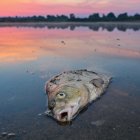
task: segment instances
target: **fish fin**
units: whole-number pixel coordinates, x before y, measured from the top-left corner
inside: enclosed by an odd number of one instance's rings
[[[89,82],[92,84],[96,87],[99,88],[103,86],[104,82],[104,80],[100,78],[96,79],[93,79]]]
[[[53,116],[53,114],[51,110],[46,110],[44,113],[44,115],[51,116]]]

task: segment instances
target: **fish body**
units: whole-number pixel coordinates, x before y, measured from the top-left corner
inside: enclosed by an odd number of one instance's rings
[[[111,78],[105,75],[86,70],[74,70],[72,71],[67,71],[60,74],[56,76],[49,80],[45,86],[45,89],[48,96],[48,107],[47,114],[51,116],[60,122],[66,122],[70,121],[77,116],[80,111],[86,106],[90,103],[95,100],[102,95],[108,86]]]

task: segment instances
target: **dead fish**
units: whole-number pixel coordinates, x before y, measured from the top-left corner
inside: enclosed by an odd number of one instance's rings
[[[90,103],[95,100],[102,95],[108,86],[111,78],[105,75],[86,70],[72,70],[74,71],[70,71],[64,72],[54,77],[47,82],[45,86],[45,89],[48,96],[48,102],[47,115],[51,116],[55,119],[60,122],[66,122],[70,121],[75,118],[82,109]]]

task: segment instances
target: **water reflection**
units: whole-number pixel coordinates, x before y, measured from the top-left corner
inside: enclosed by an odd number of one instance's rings
[[[40,28],[45,28],[47,27],[49,29],[65,29],[69,28],[70,30],[74,30],[79,27],[86,27],[94,31],[99,31],[100,29],[102,30],[106,30],[110,32],[114,31],[116,29],[120,31],[126,32],[129,28],[130,29],[134,31],[139,31],[140,29],[140,23],[136,22],[135,23],[131,22],[129,22],[131,23],[127,22],[122,23],[124,22],[119,23],[121,22],[115,23],[88,23],[84,22],[86,23],[0,23],[0,27],[17,27],[17,28],[21,27],[25,27]]]
[[[140,90],[139,86],[140,80],[140,35],[140,31],[126,30],[126,32],[121,32],[117,30],[117,28],[110,32],[104,29],[96,27],[96,31],[90,30],[91,26],[78,26],[80,27],[70,26],[73,28],[59,29],[56,28],[51,30],[47,28],[29,28],[35,26],[26,26],[26,28],[22,27],[18,28],[14,25],[11,29],[8,25],[0,28],[0,94],[0,133],[5,132],[13,132],[17,135],[14,139],[21,139],[26,140],[30,138],[35,140],[44,139],[54,139],[65,140],[66,138],[73,139],[97,139],[97,137],[102,140],[110,138],[110,134],[114,131],[113,136],[117,133],[117,138],[111,137],[116,140],[118,137],[122,137],[122,131],[125,138],[123,139],[129,139],[132,135],[132,139],[139,138],[139,131],[140,113],[139,109],[140,105],[140,100],[139,96]],[[71,126],[65,126],[65,128],[59,125],[51,119],[40,116],[45,110],[45,103],[46,99],[44,95],[44,83],[53,76],[66,70],[72,70],[74,69],[87,69],[103,73],[106,73],[112,76],[113,80],[106,94],[99,100],[90,106],[86,112],[79,115],[75,120]],[[130,128],[131,133],[130,134],[126,128]],[[99,133],[97,135],[97,128]],[[76,131],[79,129],[80,127],[80,131]],[[6,139],[7,137],[1,138]]]
[[[124,34],[123,32],[119,32],[115,30],[111,33],[105,30],[99,30],[98,32],[94,31],[94,32],[86,28],[81,27],[73,32],[72,29],[60,30],[56,29],[52,30],[50,30],[47,28],[40,29],[30,28],[16,28],[6,27],[4,28],[0,28],[0,33],[1,31],[2,35],[0,39],[0,62],[10,62],[25,61],[29,61],[36,60],[45,56],[59,56],[69,58],[79,58],[92,56],[96,54],[100,54],[113,56],[130,57],[140,57],[140,47],[137,45],[140,44],[139,35],[140,37],[140,32],[136,32],[133,35],[134,31],[128,31]],[[108,29],[111,31],[112,29],[113,28]],[[98,28],[94,29],[98,30]],[[91,28],[90,25],[89,28]],[[80,49],[80,54],[79,52]]]

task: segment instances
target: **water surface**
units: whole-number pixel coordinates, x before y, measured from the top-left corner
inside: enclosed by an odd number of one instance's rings
[[[100,140],[125,140],[140,140],[140,134],[140,83],[140,34],[139,25],[132,26],[124,25],[115,26],[110,24],[100,26],[90,25],[83,26],[77,25],[73,26],[63,25],[55,26],[33,26],[0,26],[0,33],[1,34],[0,41],[0,132],[13,132],[18,135],[13,139],[22,140],[56,140],[54,139],[61,140],[65,139],[70,140],[75,140],[79,139],[84,140]],[[48,117],[41,115],[45,110],[46,98],[44,90],[44,85],[46,81],[55,75],[66,70],[72,70],[75,69],[86,69],[91,70],[109,75],[113,77],[113,80],[106,93],[101,99],[89,106],[88,110],[78,116],[71,125],[63,126],[59,125],[55,121]]]

